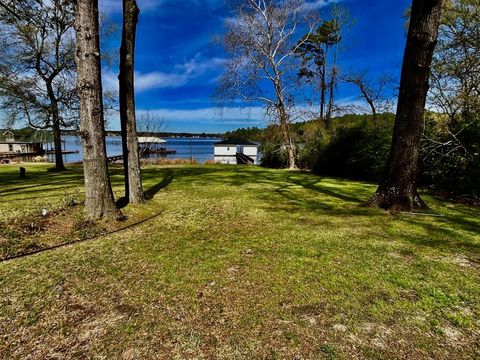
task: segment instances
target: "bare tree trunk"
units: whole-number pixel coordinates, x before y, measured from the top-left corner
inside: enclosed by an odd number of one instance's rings
[[[328,51],[328,47],[327,47],[324,52],[324,58],[322,66],[321,83],[321,97],[320,101],[321,111],[321,120],[323,121],[325,128],[328,128],[328,124],[325,118],[326,95],[327,93],[327,83],[326,79],[327,73],[327,67]]]
[[[375,105],[373,101],[367,98],[367,102],[371,109],[372,113],[372,119],[374,124],[377,125],[378,125],[378,118],[376,109]]]
[[[123,20],[122,43],[120,51],[120,70],[119,74],[120,90],[120,116],[122,132],[122,141],[124,160],[125,186],[125,196],[127,200],[135,204],[141,203],[145,200],[142,183],[136,124],[134,84],[134,59],[136,28],[138,21],[139,9],[135,0],[123,0]]]
[[[329,99],[326,118],[325,123],[327,129],[331,128],[331,121],[333,109],[334,101],[334,95],[337,72],[337,71],[336,67],[338,54],[338,44],[335,49],[334,57],[332,66],[331,75],[331,80],[329,86]]]
[[[326,89],[326,84],[325,73],[325,69],[324,67],[321,77],[321,84],[320,103],[320,119],[323,123],[325,120],[325,109]]]
[[[51,83],[47,82],[46,85],[48,95],[50,102],[52,114],[52,127],[54,140],[55,162],[55,169],[58,171],[64,171],[65,169],[63,160],[62,147],[61,135],[60,116],[58,106],[58,102],[54,93]]]
[[[442,0],[413,0],[412,11],[403,64],[397,112],[390,155],[385,176],[379,187],[368,204],[394,211],[411,211],[416,208],[426,208],[427,206],[418,195],[416,185],[422,127],[432,59],[437,40],[442,4]]]
[[[328,129],[332,128],[331,127],[331,121],[333,104],[334,92],[334,71],[332,68],[332,75],[331,80],[329,86],[329,99],[327,109],[327,113],[325,119],[325,127]]]
[[[283,103],[279,109],[280,122],[280,126],[287,154],[288,167],[291,171],[297,169],[295,157],[294,148],[291,138],[290,131],[288,124],[288,119]]]
[[[294,146],[291,138],[290,129],[288,121],[288,117],[287,112],[285,108],[285,104],[284,99],[283,90],[280,79],[278,75],[278,71],[275,67],[274,71],[276,75],[274,83],[277,99],[277,109],[279,117],[280,127],[282,135],[284,141],[284,145],[287,153],[288,168],[291,170],[297,169],[295,157]]]
[[[55,153],[55,169],[58,171],[62,171],[66,170],[64,164],[62,150],[62,146],[61,133],[60,122],[58,118],[58,114],[57,112],[57,117],[56,119],[54,115],[53,124],[54,143]]]
[[[85,179],[85,205],[88,216],[95,219],[104,218],[114,219],[121,215],[115,204],[108,171],[106,155],[105,132],[102,97],[101,70],[99,39],[98,0],[77,0],[75,11],[75,26],[77,37],[77,50],[76,54],[77,72],[77,87],[80,100],[80,133],[82,138],[84,175]]]

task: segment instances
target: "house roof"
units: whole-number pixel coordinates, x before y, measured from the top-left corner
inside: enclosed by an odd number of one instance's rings
[[[29,145],[27,144],[34,145],[41,144],[40,142],[36,142],[18,141],[11,141],[5,140],[7,141],[0,140],[0,144],[8,144],[25,145]]]
[[[253,146],[258,146],[258,144],[240,139],[234,139],[236,138],[232,139],[226,139],[222,141],[218,142],[214,144],[215,146],[228,145],[234,145]]]

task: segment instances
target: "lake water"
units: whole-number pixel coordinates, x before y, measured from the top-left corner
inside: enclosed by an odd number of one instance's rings
[[[188,159],[191,157],[201,164],[209,160],[214,160],[214,143],[222,140],[221,139],[215,138],[167,138],[162,138],[167,141],[166,146],[167,150],[176,150],[176,154],[164,155],[149,155],[149,157],[154,156],[158,156],[170,158],[184,158]],[[78,154],[69,154],[64,157],[66,163],[78,162],[82,160],[82,148],[80,138],[75,136],[64,136],[65,148],[68,151],[78,151]],[[120,137],[106,137],[107,155],[109,156],[122,155],[122,143]]]

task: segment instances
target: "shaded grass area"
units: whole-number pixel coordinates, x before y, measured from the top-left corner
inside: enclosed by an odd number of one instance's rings
[[[0,355],[5,358],[98,358],[287,358],[416,358],[474,358],[480,356],[480,273],[479,209],[450,203],[425,195],[434,216],[398,214],[393,216],[383,211],[358,207],[375,189],[374,185],[329,178],[320,178],[307,173],[216,165],[212,166],[147,167],[143,170],[145,187],[151,201],[145,207],[128,207],[124,210],[131,220],[148,216],[160,209],[166,210],[161,217],[136,228],[88,243],[80,244],[27,258],[0,264]],[[29,179],[18,181],[15,167],[0,167],[0,216],[7,221],[48,208],[62,207],[68,197],[82,198],[82,179],[80,167],[61,175],[46,173],[43,166],[28,167]],[[113,167],[112,174],[116,197],[122,196],[121,170]]]
[[[78,166],[65,173],[51,173],[49,168],[45,165],[32,165],[28,172],[29,176],[25,179],[20,179],[16,166],[6,167],[2,174],[3,186],[0,190],[0,260],[33,253],[57,246],[95,238],[133,225],[145,219],[137,216],[128,217],[126,221],[118,222],[98,222],[92,221],[86,217],[83,208],[84,194],[82,173]],[[112,171],[112,177],[117,184],[121,183],[122,176],[120,168],[113,166]],[[123,187],[115,186],[118,197],[122,196]],[[144,210],[149,208],[145,205]]]

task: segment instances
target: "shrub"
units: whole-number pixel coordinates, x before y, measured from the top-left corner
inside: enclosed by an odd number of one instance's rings
[[[142,159],[141,161],[142,165],[183,165],[187,164],[196,165],[198,164],[198,161],[195,159],[179,158],[175,158],[171,159],[171,158],[160,157],[158,158]]]
[[[312,172],[323,175],[341,177],[363,180],[378,181],[383,175],[391,144],[392,128],[390,124],[386,124],[378,126],[367,124],[355,125],[357,126],[337,128],[330,142],[320,144],[311,160]]]
[[[264,144],[260,147],[260,151],[262,155],[261,161],[260,162],[261,166],[269,168],[282,168],[286,167],[287,161],[287,157],[286,152],[281,144],[275,143],[273,144]]]
[[[437,121],[430,119],[427,123],[426,132],[427,138],[433,140],[433,146],[431,141],[424,141],[422,152],[422,169],[420,179],[420,184],[426,186],[430,186],[440,190],[445,190],[460,195],[471,195],[480,197],[480,119],[474,118],[467,124],[461,122],[444,127]],[[451,134],[457,134],[454,138]],[[445,132],[445,127],[449,130]]]

